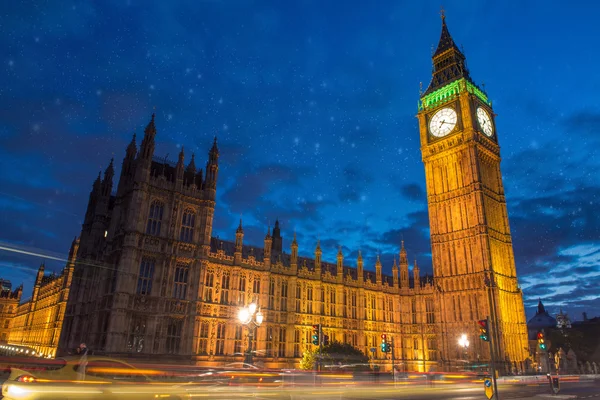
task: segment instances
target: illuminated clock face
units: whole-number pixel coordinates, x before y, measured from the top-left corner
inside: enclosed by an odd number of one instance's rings
[[[484,134],[488,136],[488,137],[492,137],[493,133],[493,127],[491,119],[489,114],[482,107],[478,107],[477,110],[477,119],[480,127]]]
[[[429,129],[432,135],[436,137],[443,137],[447,135],[454,130],[457,122],[457,114],[455,110],[451,108],[447,107],[440,110],[435,113],[431,119],[429,125]]]

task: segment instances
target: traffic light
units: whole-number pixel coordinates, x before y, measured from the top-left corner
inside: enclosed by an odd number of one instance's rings
[[[323,345],[326,346],[329,344],[329,336],[327,335],[323,335]]]
[[[539,345],[540,350],[545,351],[547,348],[547,346],[545,342],[545,336],[543,332],[544,331],[539,331],[537,335],[538,347]]]
[[[490,340],[489,335],[489,333],[488,320],[486,319],[482,320],[479,320],[478,323],[480,331],[480,339],[486,342]]]
[[[312,344],[315,345],[319,345],[320,333],[320,324],[316,324],[318,325],[313,325],[312,340]]]
[[[381,337],[381,346],[380,344],[381,350],[382,352],[386,353],[390,351],[389,344],[387,341],[387,336],[386,334],[382,334]]]

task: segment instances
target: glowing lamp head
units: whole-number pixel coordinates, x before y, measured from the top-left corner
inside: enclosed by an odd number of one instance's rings
[[[257,313],[256,314],[256,323],[259,327],[262,324],[264,317],[263,313],[259,309]]]
[[[251,303],[248,308],[251,315],[253,315],[255,314],[257,309],[257,305],[255,303]]]
[[[247,324],[250,320],[250,313],[248,309],[244,308],[239,311],[238,316],[239,321],[243,324]]]

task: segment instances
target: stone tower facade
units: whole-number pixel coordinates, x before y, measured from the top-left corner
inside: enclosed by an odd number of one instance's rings
[[[134,137],[126,150],[116,192],[113,192],[113,162],[107,167],[103,178],[99,175],[93,185],[81,233],[79,252],[61,340],[61,350],[74,348],[82,341],[108,353],[127,353],[143,348],[154,353],[189,354],[192,348],[194,332],[199,331],[194,319],[195,305],[191,303],[199,289],[203,258],[209,253],[215,203],[219,153],[216,138],[209,152],[205,178],[202,169],[197,170],[193,154],[188,164],[184,166],[184,149],[180,153],[176,164],[154,156],[156,130],[154,115],[145,129],[139,152]]]
[[[456,358],[458,337],[464,332],[477,339],[477,321],[489,317],[495,356],[507,368],[527,359],[527,330],[521,289],[518,284],[500,165],[500,150],[492,105],[487,96],[471,79],[464,55],[455,44],[442,17],[442,31],[440,41],[433,57],[433,75],[430,85],[421,97],[418,115],[423,162],[425,166],[434,277],[441,299],[441,357],[446,360]],[[471,358],[490,359],[488,344],[478,339],[473,342]]]

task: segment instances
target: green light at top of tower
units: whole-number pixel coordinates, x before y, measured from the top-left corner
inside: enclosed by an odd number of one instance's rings
[[[466,91],[475,95],[486,104],[491,105],[486,94],[475,85],[465,78],[460,79],[452,82],[424,96],[420,99],[418,107],[419,111],[429,109],[449,100],[460,93]]]

